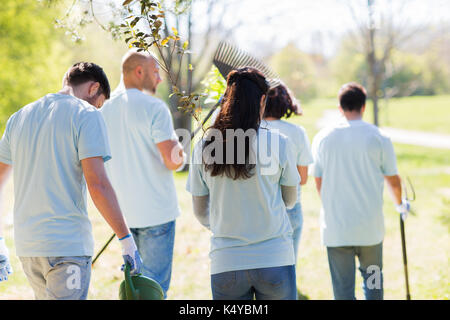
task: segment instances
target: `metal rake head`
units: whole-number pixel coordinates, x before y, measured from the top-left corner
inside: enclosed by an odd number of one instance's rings
[[[407,183],[406,183],[402,180],[403,193],[404,197],[407,201],[412,202],[416,200],[416,193],[413,185],[409,177],[406,177],[406,179]],[[415,211],[411,206],[410,211],[413,216],[417,215]],[[408,190],[412,192],[410,194],[408,191]]]
[[[275,87],[281,83],[281,82],[277,74],[269,67],[261,61],[235,46],[229,43],[223,41],[220,42],[218,47],[213,58],[213,63],[218,69],[222,76],[226,79],[228,75],[233,69],[237,69],[243,67],[252,67],[257,69],[263,73],[267,80],[271,88]]]
[[[407,175],[406,179],[408,183],[409,184],[403,183],[403,191],[405,196],[408,201],[415,201],[416,197],[416,195],[414,187],[409,177]],[[411,194],[408,194],[408,188],[411,192]]]

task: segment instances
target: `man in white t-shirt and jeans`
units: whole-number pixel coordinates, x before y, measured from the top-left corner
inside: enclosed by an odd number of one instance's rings
[[[159,282],[166,298],[170,283],[175,232],[175,220],[180,214],[173,175],[173,171],[181,167],[186,157],[174,129],[170,111],[163,101],[148,94],[154,94],[160,81],[158,62],[149,54],[130,51],[122,59],[122,73],[124,88],[117,91],[101,110],[108,132],[113,160],[107,164],[106,170],[117,193],[119,202],[143,260],[143,274]]]
[[[322,201],[321,220],[322,243],[326,246],[335,300],[348,300],[355,299],[355,256],[359,261],[359,269],[363,278],[363,288],[366,299],[371,300],[383,299],[382,255],[382,244],[384,236],[383,197],[383,185],[385,180],[393,192],[396,208],[404,220],[408,214],[409,206],[406,200],[402,200],[401,184],[397,169],[395,152],[390,138],[386,136],[375,126],[363,121],[362,117],[365,109],[366,91],[362,86],[356,83],[347,83],[339,90],[339,108],[344,117],[341,123],[321,130],[314,138],[312,148],[316,185]]]

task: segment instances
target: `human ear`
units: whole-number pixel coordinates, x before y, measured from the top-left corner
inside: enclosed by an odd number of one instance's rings
[[[144,77],[143,76],[144,71],[142,66],[140,65],[138,65],[135,69],[135,73],[136,77],[140,78]]]
[[[94,82],[90,85],[89,90],[89,97],[92,97],[96,95],[98,91],[100,86],[99,82]]]

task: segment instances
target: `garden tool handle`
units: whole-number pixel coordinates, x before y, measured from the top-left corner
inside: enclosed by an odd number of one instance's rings
[[[130,271],[131,265],[130,267],[129,263],[126,263],[124,270],[125,276],[125,284],[127,299],[136,300],[138,300],[138,294],[137,294],[133,284],[131,274],[130,276]]]

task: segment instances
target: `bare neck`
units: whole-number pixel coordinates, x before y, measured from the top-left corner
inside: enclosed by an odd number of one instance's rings
[[[344,116],[348,121],[361,120],[362,120],[362,116],[363,116],[361,112],[345,112],[344,110]]]
[[[143,90],[143,88],[137,81],[133,81],[133,79],[129,79],[124,77],[123,82],[124,80],[124,85],[126,89],[137,89],[141,91]]]
[[[57,93],[62,94],[75,96],[74,91],[74,89],[70,86],[66,85]]]

